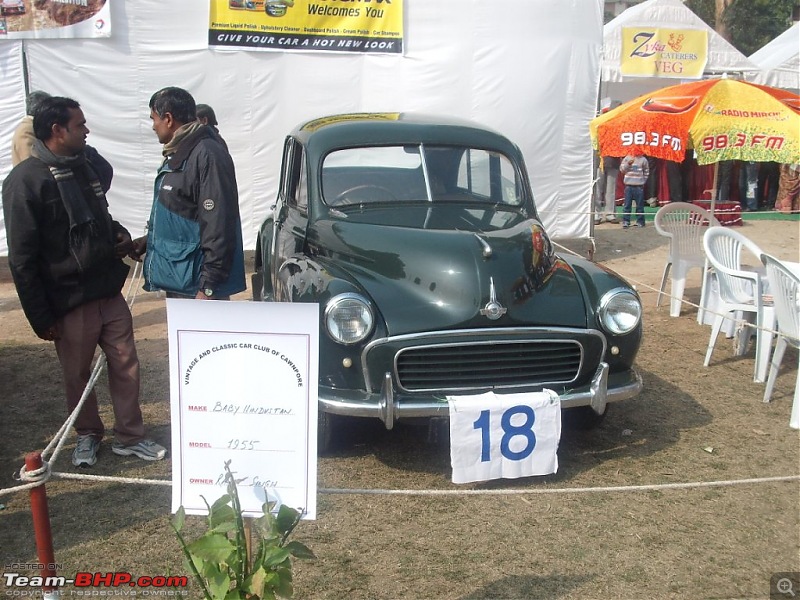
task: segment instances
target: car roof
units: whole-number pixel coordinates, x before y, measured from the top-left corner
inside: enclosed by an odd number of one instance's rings
[[[310,154],[323,155],[332,150],[349,147],[424,143],[440,145],[461,145],[498,151],[521,161],[521,153],[516,145],[503,135],[484,126],[464,119],[430,114],[405,112],[401,113],[356,113],[332,115],[304,122],[293,130],[292,135],[305,146]]]

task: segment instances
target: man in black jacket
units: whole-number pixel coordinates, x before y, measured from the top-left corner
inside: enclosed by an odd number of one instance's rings
[[[70,98],[52,97],[44,101],[35,115],[33,125],[36,138],[31,156],[14,167],[3,184],[2,196],[9,251],[9,265],[24,312],[37,337],[54,343],[63,371],[68,409],[71,413],[79,402],[90,376],[94,352],[99,343],[107,358],[109,387],[115,418],[112,451],[120,456],[135,455],[146,460],[161,460],[167,452],[163,447],[144,438],[144,427],[139,402],[139,363],[134,342],[131,313],[121,293],[129,268],[121,259],[133,248],[129,232],[110,217],[104,190],[97,173],[86,157],[86,121],[78,103]],[[95,395],[92,390],[74,424],[79,438],[71,461],[77,466],[93,466],[104,430]]]

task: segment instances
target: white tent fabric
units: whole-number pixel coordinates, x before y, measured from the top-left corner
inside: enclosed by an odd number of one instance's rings
[[[25,89],[24,85],[21,43],[16,42],[0,43],[0,77],[2,81],[0,88],[0,177],[4,178],[10,169],[11,153],[11,139],[14,131],[25,112]],[[2,222],[2,213],[0,216],[0,255],[7,255],[7,244],[5,227]]]
[[[796,22],[793,26],[757,51],[749,56],[749,59],[759,67],[760,71],[749,78],[751,82],[800,92],[800,22]]]
[[[438,0],[405,0],[405,56],[262,52],[220,52],[207,49],[207,11],[186,9],[185,0],[139,0],[112,3],[113,37],[108,39],[25,40],[30,89],[73,97],[81,103],[91,133],[88,140],[114,165],[115,175],[109,198],[112,214],[136,236],[143,234],[151,205],[153,179],[162,151],[150,126],[148,103],[151,93],[169,84],[187,88],[197,101],[212,105],[236,164],[245,247],[253,249],[258,229],[276,195],[283,138],[300,121],[333,113],[357,111],[420,111],[465,117],[502,132],[522,147],[539,209],[550,233],[557,239],[582,239],[590,237],[592,161],[588,124],[596,109],[602,24],[602,0]],[[24,113],[21,68],[13,65],[19,42],[0,42],[0,59],[4,67],[0,109],[0,177],[7,175],[10,132]],[[0,255],[7,254],[4,227],[0,227]]]
[[[603,31],[603,47],[601,63],[601,79],[604,85],[600,95],[617,100],[626,101],[656,89],[682,82],[676,79],[628,77],[621,74],[620,64],[622,41],[621,33],[622,28],[639,26],[650,27],[706,30],[708,34],[708,59],[705,69],[705,75],[740,74],[756,73],[759,69],[756,65],[717,33],[679,0],[646,0],[640,4],[630,7],[604,26]]]

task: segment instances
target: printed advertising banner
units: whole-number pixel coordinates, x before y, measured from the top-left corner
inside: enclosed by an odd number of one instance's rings
[[[356,3],[349,0],[211,0],[209,19],[209,47],[219,49],[290,51],[308,51],[395,54],[403,54],[403,0],[360,0]]]
[[[20,39],[95,38],[111,37],[111,23],[109,5],[109,0],[0,0],[0,41]]]
[[[623,75],[634,77],[655,77],[685,79],[701,79],[708,59],[708,35],[706,30],[686,29],[670,29],[635,27],[623,27],[621,31],[622,39],[622,49],[620,59],[620,67]]]

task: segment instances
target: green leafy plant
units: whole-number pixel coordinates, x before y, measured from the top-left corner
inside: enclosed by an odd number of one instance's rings
[[[185,520],[185,513],[183,507],[178,510],[171,523],[184,553],[189,568],[202,589],[206,600],[262,600],[293,597],[292,557],[303,559],[315,558],[313,552],[301,542],[287,540],[301,519],[301,513],[283,504],[273,516],[274,501],[263,504],[263,516],[252,521],[249,556],[246,531],[235,480],[228,461],[224,464],[227,493],[210,505],[203,499],[208,508],[207,532],[188,544],[181,533]]]

